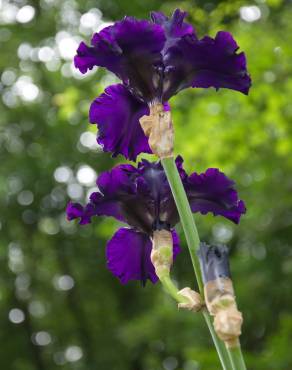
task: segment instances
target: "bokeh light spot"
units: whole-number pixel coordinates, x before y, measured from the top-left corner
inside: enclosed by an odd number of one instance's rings
[[[46,346],[50,344],[52,340],[51,337],[51,336],[48,332],[44,331],[40,331],[38,332],[33,334],[32,337],[32,341],[35,345],[42,346]]]
[[[66,349],[65,353],[65,357],[68,362],[75,362],[81,359],[83,355],[83,353],[82,349],[78,346],[70,346]]]
[[[57,182],[62,183],[68,183],[72,178],[72,170],[67,166],[61,166],[57,168],[56,169],[54,172],[54,177]]]
[[[239,9],[241,19],[247,22],[254,22],[260,19],[261,17],[261,11],[259,7],[254,5],[250,6],[244,6]]]
[[[9,316],[8,314],[9,321],[10,321],[15,324],[19,324],[23,322],[25,319],[25,315],[23,311],[21,309],[17,308],[14,308],[9,311]]]
[[[19,204],[24,206],[28,206],[29,205],[33,202],[34,198],[33,193],[31,191],[27,190],[22,190],[18,195],[17,199]]]
[[[74,286],[74,279],[69,275],[63,275],[61,276],[56,276],[53,278],[53,282],[55,289],[62,291],[66,291],[71,290]]]
[[[18,10],[16,17],[16,20],[20,23],[27,23],[31,21],[34,17],[35,13],[35,9],[30,5],[26,5],[24,6]]]
[[[78,169],[77,174],[77,178],[78,182],[84,185],[88,186],[92,186],[96,183],[95,182],[97,175],[95,171],[89,166],[85,165],[83,165]]]

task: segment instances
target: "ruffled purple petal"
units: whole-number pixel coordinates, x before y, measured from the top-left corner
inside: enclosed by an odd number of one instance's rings
[[[127,195],[135,194],[136,190],[136,186],[135,185],[133,176],[137,173],[137,169],[133,166],[128,164],[122,164],[116,166],[110,170],[101,173],[97,178],[96,183],[98,187],[102,194],[108,198],[113,198],[117,197],[122,194],[129,194]]]
[[[116,197],[105,196],[99,192],[93,192],[90,196],[90,202],[87,206],[87,207],[91,206],[92,208],[92,216],[105,216],[112,217],[122,222],[126,222],[121,208],[121,205]]]
[[[130,165],[118,165],[111,170],[103,173],[97,178],[97,185],[106,198],[108,203],[111,198],[116,206],[117,204],[119,210],[123,216],[123,220],[127,222],[131,226],[137,228],[137,229],[146,233],[151,233],[154,215],[154,205],[150,194],[141,192],[138,184],[140,179],[138,169]]]
[[[110,216],[127,223],[138,230],[150,235],[153,229],[153,225],[156,217],[155,202],[148,188],[143,190],[141,186],[143,178],[140,174],[138,169],[128,164],[115,166],[112,170],[101,173],[96,181],[99,191],[93,192],[90,196],[90,201],[84,208],[79,204],[74,204],[74,208],[70,205],[67,210],[69,220],[76,218],[80,218],[82,224],[90,222],[92,216]]]
[[[91,193],[89,203],[84,207],[78,203],[69,203],[66,211],[68,220],[72,220],[80,217],[80,224],[90,223],[93,216],[108,216],[113,217],[122,222],[126,222],[122,205],[122,199],[125,203],[130,197],[135,197],[136,191],[135,184],[132,177],[137,171],[135,167],[126,164],[124,165],[119,165],[115,167],[110,171],[103,172],[98,177],[96,183],[99,189],[99,191]]]
[[[109,26],[93,36],[91,43],[93,47],[89,47],[82,43],[80,44],[75,57],[75,66],[84,74],[88,69],[92,69],[94,65],[104,67],[118,76],[124,83],[128,85],[134,90],[136,94],[142,97],[146,100],[151,100],[155,95],[156,87],[152,76],[156,73],[156,66],[161,64],[161,51],[165,42],[165,35],[162,27],[146,20],[138,20],[132,17],[125,17],[122,21],[116,22],[113,26]]]
[[[125,222],[125,219],[121,210],[121,206],[117,199],[111,198],[107,198],[102,194],[98,192],[94,192],[90,195],[90,199],[89,203],[84,206],[78,203],[69,202],[66,209],[67,217],[69,221],[80,218],[79,223],[82,225],[90,223],[93,216],[106,216],[113,217],[120,221]]]
[[[144,115],[149,115],[149,110],[148,106],[140,101],[131,94],[127,88],[120,84],[109,86],[99,97],[95,99],[91,105],[89,115],[90,122],[97,124],[99,130],[97,139],[98,143],[102,145],[104,151],[111,152],[114,157],[120,154],[131,160],[135,161],[138,154],[142,153],[152,153],[148,144],[148,140],[143,131],[138,120]]]
[[[115,29],[115,25],[106,27],[99,32],[93,35],[91,42],[92,46],[88,46],[83,42],[81,42],[77,50],[77,54],[74,58],[74,63],[76,68],[80,70],[83,74],[90,70],[95,66],[105,67],[114,73],[119,76],[122,72],[120,63],[122,55],[122,51],[116,42],[114,34]]]
[[[152,243],[149,236],[134,229],[122,228],[116,232],[112,238],[107,244],[106,254],[107,258],[107,268],[117,277],[118,277],[122,284],[126,284],[129,280],[140,280],[144,285],[148,279],[155,284],[158,280],[155,270],[150,258],[152,247]],[[180,251],[178,237],[174,230],[173,232],[174,248],[174,259]]]
[[[176,165],[180,176],[182,180],[182,181],[186,179],[188,176],[186,172],[183,167],[183,163],[184,161],[182,157],[183,156],[178,155],[175,160]]]
[[[127,223],[136,230],[144,234],[151,235],[153,230],[166,228],[171,229],[180,221],[176,206],[166,175],[160,162],[150,162],[144,160],[136,167],[127,164],[115,166],[112,170],[100,174],[97,180],[99,191],[91,194],[89,203],[84,207],[78,203],[69,203],[67,209],[67,216],[69,220],[79,218],[81,224],[90,223],[93,216],[110,216]],[[189,178],[183,168],[183,161],[181,157],[177,157],[176,164],[186,191],[193,212],[200,212],[204,214],[211,212],[215,215],[221,215],[238,224],[241,216],[245,211],[244,201],[239,200],[233,182],[217,169],[210,169],[201,174],[193,173]]]
[[[84,208],[81,204],[77,203],[69,202],[66,209],[67,219],[70,221],[74,219],[80,218],[79,224],[84,225],[82,224],[87,224],[91,222],[91,218],[94,214],[94,212],[93,208],[91,204],[87,204]]]
[[[95,65],[96,67],[96,59],[94,49],[89,47],[83,42],[81,42],[77,50],[77,54],[74,58],[74,63],[75,67],[79,69],[80,72],[84,74],[89,70],[91,70]]]
[[[217,89],[222,88],[227,88],[239,91],[247,95],[251,84],[251,80],[247,72],[245,53],[237,53],[238,46],[230,33],[221,31],[217,33],[215,40],[207,36],[200,40],[197,39],[195,35],[188,35],[184,36],[168,50],[164,58],[164,63],[168,72],[164,80],[164,99],[167,100],[179,91],[188,87],[199,87],[204,88],[213,87]]]
[[[107,258],[107,268],[117,277],[118,277],[122,284],[126,284],[130,280],[141,280],[144,284],[148,278],[152,283],[156,283],[158,279],[150,259],[150,255],[152,247],[151,241],[148,235],[132,229],[122,228],[116,232],[112,238],[107,244],[106,254]]]
[[[215,216],[220,215],[236,223],[239,223],[241,215],[245,213],[246,211],[245,205],[243,201],[238,199],[238,194],[234,187],[234,182],[228,178],[225,174],[214,168],[209,168],[206,172],[201,174],[193,173],[184,184],[186,189],[187,195],[193,212],[199,212],[206,215],[208,212],[212,212]]]

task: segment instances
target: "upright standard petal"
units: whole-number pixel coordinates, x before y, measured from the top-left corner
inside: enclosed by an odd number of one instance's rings
[[[96,181],[96,184],[103,195],[108,198],[113,198],[118,199],[118,196],[128,194],[126,195],[136,194],[136,188],[134,180],[135,176],[137,173],[137,169],[133,166],[129,164],[121,164],[112,168],[111,170],[103,172],[99,175]]]
[[[162,26],[165,32],[166,38],[166,42],[163,49],[162,53],[164,54],[167,49],[175,43],[177,39],[181,38],[182,36],[195,33],[193,26],[183,21],[187,15],[187,12],[181,11],[180,9],[176,9],[173,13],[171,17],[167,17],[161,12],[154,12],[156,11],[151,12],[151,18],[153,22]]]
[[[85,44],[81,42],[74,60],[76,66],[82,73],[86,73],[88,69],[92,69],[94,65],[104,67],[114,73],[126,84],[136,92],[134,93],[146,100],[152,100],[155,95],[156,88],[153,77],[156,72],[156,66],[162,63],[160,52],[165,44],[165,37],[163,29],[160,25],[154,24],[146,20],[138,20],[132,17],[125,17],[122,21],[116,22],[113,26],[109,26],[93,36],[91,43],[93,47],[89,47]]]
[[[154,283],[158,282],[158,278],[155,272],[154,267],[151,261],[150,256],[152,248],[152,242],[149,236],[134,229],[122,228],[116,232],[111,240],[107,244],[106,252],[108,269],[117,277],[118,277],[122,284],[126,284],[130,280],[140,280],[145,285],[147,279]],[[173,231],[174,248],[173,246],[174,259],[180,250],[179,247],[177,234]]]
[[[131,160],[135,161],[138,154],[142,152],[145,153],[152,153],[148,144],[148,140],[143,131],[138,120],[144,115],[149,114],[149,109],[146,103],[142,102],[132,95],[130,91],[121,84],[109,86],[104,93],[94,100],[90,107],[89,116],[90,122],[97,124],[99,130],[97,138],[98,143],[102,145],[104,151],[111,152],[114,157],[120,154]]]
[[[217,169],[213,168],[209,168],[206,172],[201,174],[193,173],[184,183],[188,198],[193,212],[199,212],[206,215],[208,212],[212,212],[215,216],[220,215],[238,224],[241,216],[241,215],[245,213],[246,209],[243,201],[238,199],[237,193],[234,187],[234,182]]]
[[[173,95],[185,88],[190,87],[199,87],[204,88],[213,87],[217,89],[222,88],[227,88],[239,91],[247,95],[251,84],[251,80],[247,72],[245,54],[242,52],[237,54],[238,46],[230,33],[221,31],[217,33],[215,40],[207,36],[200,40],[197,39],[195,35],[187,35],[182,37],[179,41],[169,48],[164,58],[164,63],[169,72],[165,77],[164,86],[164,99],[168,100]]]
[[[140,186],[143,191],[148,194],[149,201],[153,204],[154,214],[153,220],[154,220],[153,228],[167,227],[173,228],[179,220],[177,210],[173,196],[165,173],[160,161],[156,162],[149,162],[146,160],[142,160],[139,164],[138,170],[140,175]]]

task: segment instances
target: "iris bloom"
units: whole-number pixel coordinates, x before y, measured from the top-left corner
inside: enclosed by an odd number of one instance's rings
[[[179,221],[179,217],[171,191],[164,171],[160,162],[152,163],[144,160],[136,167],[126,164],[116,166],[110,171],[100,174],[97,180],[98,191],[91,194],[89,203],[84,207],[78,203],[69,203],[67,207],[67,216],[69,220],[80,218],[79,224],[85,224],[90,223],[93,216],[110,216],[129,225],[129,229],[125,227],[119,229],[107,244],[107,262],[109,270],[120,279],[121,283],[126,283],[130,280],[140,280],[145,283],[147,279],[155,283],[158,279],[150,259],[153,231],[164,229],[171,231],[173,239],[173,257],[179,252],[179,240],[174,228]],[[192,173],[189,177],[182,167],[183,158],[177,157],[176,163],[190,203],[192,211],[204,214],[211,212],[215,215],[220,215],[238,224],[241,214],[245,213],[245,206],[243,201],[239,200],[233,182],[217,169],[210,168],[203,174]]]
[[[199,39],[193,27],[184,21],[186,13],[177,9],[171,17],[167,17],[161,12],[151,12],[151,21],[126,17],[92,36],[91,47],[82,42],[79,46],[74,61],[76,66],[83,74],[95,66],[104,67],[116,75],[123,83],[110,86],[92,103],[89,114],[90,122],[98,125],[98,143],[102,145],[105,151],[113,152],[113,156],[120,154],[131,160],[136,160],[137,155],[142,152],[151,153],[147,139],[139,124],[139,119],[144,115],[149,115],[149,105],[162,102],[169,110],[167,103],[169,99],[180,91],[188,87],[203,88],[213,87],[217,89],[222,88],[228,88],[247,94],[251,83],[246,67],[246,60],[243,52],[237,53],[238,46],[230,33],[219,31],[214,39],[208,36]]]

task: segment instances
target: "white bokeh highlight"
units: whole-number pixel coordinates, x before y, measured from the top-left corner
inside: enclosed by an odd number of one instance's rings
[[[32,342],[36,345],[41,346],[45,346],[49,345],[52,341],[51,335],[47,332],[45,331],[40,331],[38,332],[33,334],[32,337]]]
[[[62,183],[69,183],[70,181],[73,177],[73,173],[69,166],[61,166],[57,168],[56,169],[54,172],[54,178],[57,182]]]
[[[79,360],[83,357],[83,353],[82,349],[78,346],[68,346],[65,352],[65,359],[69,362],[75,362]]]
[[[72,289],[74,287],[75,283],[73,277],[72,277],[69,275],[63,275],[61,276],[55,276],[53,279],[53,284],[56,290],[63,291],[68,291]]]
[[[91,167],[86,165],[81,165],[83,166],[80,166],[77,172],[77,179],[80,184],[88,186],[93,186],[95,183],[95,179],[96,181],[97,174]]]
[[[17,22],[22,23],[27,23],[31,21],[34,18],[35,14],[35,8],[30,5],[26,5],[19,9],[16,15],[16,18]]]
[[[14,308],[10,310],[8,315],[9,321],[13,323],[14,324],[18,324],[22,323],[25,319],[25,315],[23,311],[21,309],[17,308]]]
[[[257,6],[253,5],[251,6],[245,6],[241,7],[239,11],[241,19],[247,22],[254,22],[260,19],[262,14],[260,8]]]

